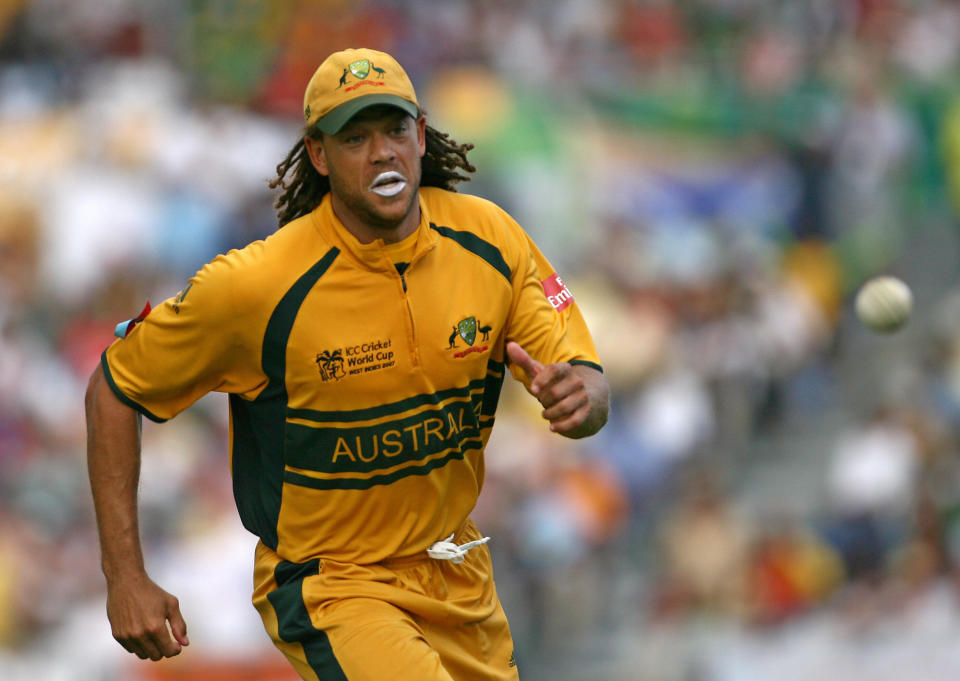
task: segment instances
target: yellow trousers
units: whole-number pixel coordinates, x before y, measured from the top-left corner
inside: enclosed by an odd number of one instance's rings
[[[284,653],[305,681],[519,681],[509,627],[495,590],[489,551],[485,545],[469,550],[463,563],[457,564],[424,556],[368,565],[351,564],[319,559],[298,564],[287,562],[261,543],[256,554],[254,604],[277,647]],[[469,519],[453,538],[459,545],[481,537]]]

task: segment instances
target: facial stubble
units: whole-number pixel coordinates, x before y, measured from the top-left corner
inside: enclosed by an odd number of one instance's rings
[[[332,193],[336,196],[353,215],[369,228],[379,231],[388,232],[397,228],[414,208],[417,201],[421,171],[417,166],[415,178],[408,178],[408,182],[411,192],[405,209],[402,215],[396,219],[384,217],[376,208],[371,200],[351,191],[341,183],[336,173],[330,173],[329,178]]]

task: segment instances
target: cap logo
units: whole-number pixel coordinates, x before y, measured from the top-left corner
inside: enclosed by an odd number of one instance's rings
[[[369,75],[371,70],[377,74],[377,79],[382,81],[386,73],[385,69],[379,68],[369,59],[360,59],[349,64],[343,71],[336,89],[338,89],[347,84],[348,73],[361,81],[346,88],[347,93],[352,90],[365,83],[373,85],[384,85],[384,83],[376,83],[372,81],[366,81],[365,78]]]
[[[369,73],[371,66],[371,61],[368,59],[360,59],[349,64],[349,71],[356,77],[363,80]]]

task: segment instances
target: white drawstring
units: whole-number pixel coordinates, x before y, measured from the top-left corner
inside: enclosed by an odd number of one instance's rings
[[[467,552],[471,549],[484,544],[490,540],[490,537],[486,537],[466,543],[462,545],[457,545],[451,541],[455,534],[453,533],[444,540],[436,542],[426,550],[431,558],[439,560],[448,560],[455,564],[462,563],[465,559]]]

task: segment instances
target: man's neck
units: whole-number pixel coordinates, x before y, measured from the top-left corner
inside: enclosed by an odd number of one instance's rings
[[[335,194],[331,194],[331,200],[333,212],[347,230],[362,244],[367,244],[379,239],[387,243],[395,243],[402,240],[414,232],[419,225],[421,213],[419,199],[415,200],[410,210],[400,223],[394,226],[372,224],[361,219],[339,200]]]

